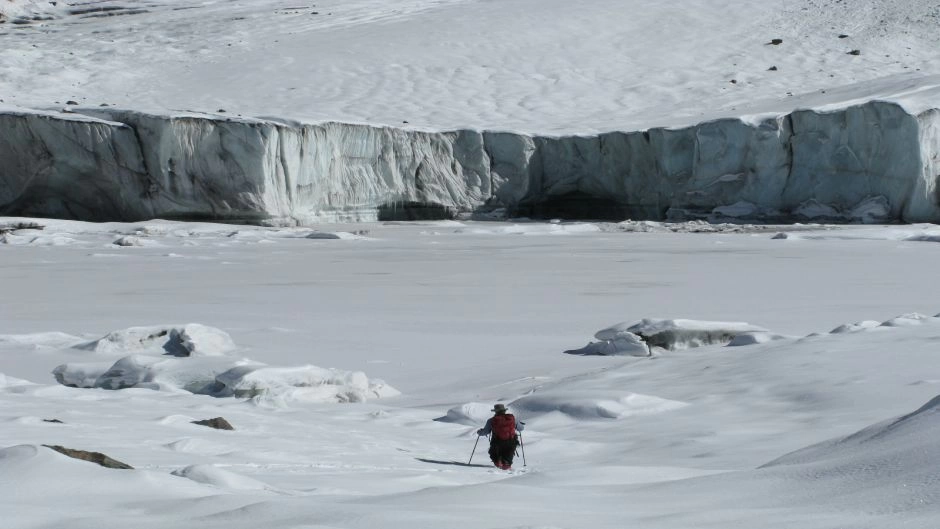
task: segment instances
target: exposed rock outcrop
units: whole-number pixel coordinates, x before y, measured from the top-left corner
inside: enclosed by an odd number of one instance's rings
[[[194,424],[205,426],[216,429],[225,430],[233,430],[235,429],[227,420],[222,417],[216,417],[216,418],[194,421],[191,422]]]
[[[107,468],[118,469],[133,469],[133,467],[99,452],[87,451],[72,449],[57,445],[43,445],[64,455],[77,459],[94,463]]]

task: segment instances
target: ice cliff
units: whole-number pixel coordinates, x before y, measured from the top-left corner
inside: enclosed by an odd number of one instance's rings
[[[732,217],[769,220],[940,221],[937,183],[940,178],[940,109],[914,113],[895,103],[874,101],[827,111],[805,110],[756,120],[718,119],[688,127],[561,137],[469,130],[434,132],[342,123],[303,124],[271,119],[245,119],[191,114],[162,116],[107,108],[64,113],[0,110],[0,215],[61,217],[84,220],[205,219],[273,224],[386,219],[438,218],[503,209],[514,215],[595,219]]]

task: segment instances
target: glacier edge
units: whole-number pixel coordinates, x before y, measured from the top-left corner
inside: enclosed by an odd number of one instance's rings
[[[800,110],[751,122],[726,117],[686,127],[559,137],[471,130],[433,132],[372,125],[335,123],[303,124],[271,119],[236,118],[204,115],[158,115],[118,109],[76,109],[76,114],[0,110],[0,214],[100,221],[131,221],[158,218],[275,224],[438,218],[502,209],[513,215],[591,219],[662,219],[726,217],[771,221],[940,222],[937,187],[940,176],[940,110],[930,109],[915,115],[893,102],[872,101],[830,111]]]

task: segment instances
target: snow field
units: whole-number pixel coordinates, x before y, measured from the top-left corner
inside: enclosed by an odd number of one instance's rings
[[[936,4],[928,0],[902,2],[874,0],[851,4],[807,0],[765,5],[742,0],[690,1],[680,5],[640,0],[517,0],[501,3],[478,0],[329,0],[310,5],[283,0],[208,2],[182,0],[45,3],[17,0],[1,7],[10,19],[32,11],[49,20],[0,25],[0,89],[4,103],[22,108],[64,108],[70,100],[88,108],[104,104],[132,110],[181,110],[228,115],[269,116],[296,120],[371,123],[442,130],[462,127],[560,133],[639,129],[659,125],[689,124],[716,115],[741,115],[771,109],[777,111],[880,96],[877,82],[887,77],[937,72]]]
[[[933,343],[940,325],[928,277],[936,245],[911,236],[933,233],[931,227],[796,227],[787,240],[773,240],[778,227],[697,234],[698,225],[643,224],[655,233],[628,232],[635,224],[597,224],[562,237],[526,237],[548,231],[547,225],[436,222],[362,225],[370,240],[320,240],[291,236],[299,231],[184,223],[146,223],[153,246],[115,247],[114,236],[143,226],[42,221],[45,232],[69,234],[70,246],[1,245],[5,291],[0,342],[0,443],[0,488],[8,521],[14,529],[66,523],[81,529],[108,521],[144,527],[345,527],[413,527],[416,522],[452,527],[581,527],[586,519],[598,527],[727,527],[729,523],[766,527],[932,527],[937,494],[921,455],[934,435],[931,411],[899,431],[883,425],[859,438],[887,438],[884,443],[839,441],[863,429],[915,411],[940,393]],[[285,367],[313,364],[378,375],[403,394],[346,405],[293,397],[319,369],[252,370],[290,399],[220,398],[176,390],[205,363],[237,361],[242,355]],[[525,423],[527,471],[510,474],[466,464],[478,429],[496,401],[505,402]],[[134,376],[166,361],[166,384],[113,390],[69,387],[54,383],[53,367],[102,361],[105,371],[123,359],[136,362],[122,374]],[[563,351],[606,322],[629,321],[597,336],[601,340],[642,326],[647,337],[665,329],[678,347],[647,357],[565,355]],[[42,443],[101,451],[136,468],[128,471],[107,470],[51,452]],[[789,336],[776,340],[726,348],[727,332],[714,344],[682,349],[721,328],[740,337],[765,335],[744,319]],[[217,431],[190,422],[220,416],[230,420],[235,431]],[[134,327],[168,318],[204,322],[204,327],[185,325]],[[903,255],[907,273],[886,273]],[[89,494],[75,495],[90,482],[102,484]],[[487,463],[482,442],[473,464]],[[785,455],[830,440],[822,448]],[[123,257],[103,260],[102,251]]]

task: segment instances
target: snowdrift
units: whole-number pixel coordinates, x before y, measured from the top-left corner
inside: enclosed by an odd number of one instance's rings
[[[775,220],[838,220],[858,222],[940,221],[935,182],[940,171],[940,109],[913,114],[897,103],[874,101],[826,111],[802,110],[764,119],[718,119],[683,128],[601,133],[597,135],[556,137],[469,130],[433,132],[341,123],[305,124],[193,114],[159,115],[112,109],[77,109],[84,114],[0,110],[0,215],[46,216],[87,220],[201,219],[272,224],[441,218],[506,209],[508,214],[567,218],[644,219],[721,218]]]
[[[181,469],[173,471],[172,475],[186,478],[195,482],[213,486],[222,489],[244,491],[254,491],[273,490],[272,487],[260,481],[208,464],[200,464],[198,465],[191,465]]]
[[[399,395],[398,391],[379,380],[371,380],[362,372],[353,372],[309,366],[276,368],[247,359],[239,359],[228,355],[237,348],[226,332],[199,324],[189,324],[181,326],[134,327],[110,333],[101,339],[76,346],[96,353],[114,355],[126,354],[116,361],[105,361],[61,364],[52,371],[57,382],[70,387],[118,390],[132,388],[194,393],[220,397],[250,398],[256,401],[360,402],[370,399]]]
[[[936,494],[936,462],[940,454],[940,446],[936,441],[940,431],[940,397],[936,397],[912,413],[873,425],[846,437],[828,441],[793,452],[762,466],[757,475],[771,476],[802,483],[808,500],[829,505],[875,505],[884,512],[915,512],[928,508]]]
[[[585,391],[581,390],[554,390],[556,391],[538,392],[511,402],[510,408],[524,418],[538,418],[547,414],[560,413],[576,420],[597,419],[623,419],[627,417],[657,414],[685,407],[685,403],[648,395],[608,390]]]
[[[205,486],[162,473],[143,470],[120,470],[108,469],[95,464],[71,458],[46,447],[35,445],[18,445],[0,449],[0,488],[30,504],[36,498],[72,498],[79,492],[84,502],[128,496],[143,499],[168,496],[178,498],[206,496]],[[20,526],[16,520],[32,509],[25,508],[6,513],[5,520],[15,526]],[[31,508],[40,509],[42,505],[34,504]]]

